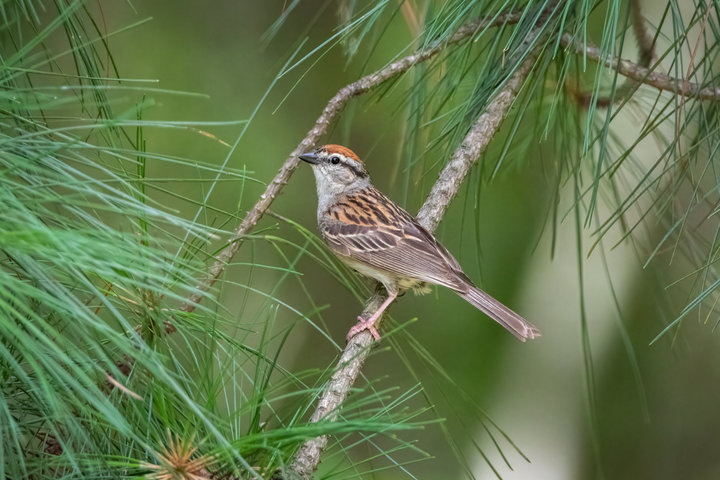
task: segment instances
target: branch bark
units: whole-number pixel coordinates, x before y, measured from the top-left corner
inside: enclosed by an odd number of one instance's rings
[[[534,64],[537,57],[535,53],[525,59],[479,117],[442,171],[417,216],[418,222],[431,232],[435,230],[451,201],[455,196],[467,175],[497,131]],[[318,405],[311,418],[311,422],[334,421],[350,389],[357,379],[374,342],[373,336],[367,331],[363,331],[351,338],[345,347],[334,373],[328,382],[318,401]],[[327,436],[321,436],[307,441],[300,447],[288,471],[273,478],[279,479],[310,479],[316,470],[328,441]],[[385,292],[376,292],[365,304],[362,315],[365,319],[377,310],[386,298]]]
[[[578,40],[568,33],[564,33],[559,41],[562,46],[570,48],[577,54],[583,55],[592,60],[618,71],[621,75],[663,91],[671,92],[678,95],[706,100],[720,100],[720,87],[711,85],[706,87],[696,83],[689,82],[664,74],[630,61],[612,55],[606,56],[598,47],[591,43]]]
[[[349,100],[371,90],[392,78],[407,71],[413,66],[432,58],[448,46],[460,44],[470,39],[478,32],[486,28],[500,26],[519,22],[523,15],[523,10],[496,14],[462,26],[456,32],[447,42],[439,42],[432,46],[407,56],[342,88],[328,103],[310,131],[285,161],[280,170],[268,185],[265,191],[237,228],[227,246],[220,251],[204,279],[200,281],[195,292],[180,307],[180,311],[192,312],[212,287],[241,245],[245,236],[259,221],[288,181],[299,164],[298,156],[314,147],[318,140],[327,130],[330,123],[342,110]]]

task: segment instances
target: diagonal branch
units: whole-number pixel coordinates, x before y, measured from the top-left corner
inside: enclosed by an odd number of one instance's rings
[[[534,64],[538,54],[530,54],[521,64],[479,117],[439,176],[417,216],[418,222],[431,232],[436,229],[450,202],[454,198],[468,173],[497,131]],[[366,330],[359,333],[350,339],[343,352],[334,373],[328,382],[318,401],[318,405],[311,418],[310,422],[333,421],[337,418],[340,408],[350,389],[357,379],[374,342],[373,335]],[[321,436],[307,441],[301,446],[287,472],[277,475],[273,478],[310,479],[320,462],[321,455],[328,442],[327,436]],[[385,292],[376,292],[365,304],[362,315],[364,319],[376,311],[387,297]]]
[[[291,177],[299,162],[297,155],[311,149],[326,131],[330,123],[342,110],[349,100],[367,92],[408,70],[415,65],[430,59],[449,46],[463,43],[472,38],[474,34],[486,28],[518,23],[523,15],[523,10],[496,14],[460,27],[454,35],[446,42],[439,42],[432,46],[407,56],[342,88],[328,103],[310,131],[285,161],[280,170],[268,185],[265,191],[237,228],[233,237],[215,258],[205,277],[199,283],[196,290],[180,307],[181,311],[192,312],[212,287],[241,245],[245,236],[259,221]],[[715,100],[720,99],[720,87],[713,86],[703,87],[695,83],[686,82],[670,76],[654,71],[630,61],[612,56],[606,57],[597,46],[574,39],[570,34],[564,33],[560,42],[564,47],[570,47],[577,53],[597,62],[603,62],[624,76],[659,89],[690,97]],[[167,332],[174,331],[174,326],[166,325]]]
[[[487,28],[519,23],[525,11],[511,11],[503,13],[498,13],[464,25],[446,42],[440,42],[403,58],[342,88],[328,103],[310,131],[284,162],[280,170],[266,188],[264,192],[236,230],[228,245],[220,251],[204,279],[198,284],[197,289],[179,309],[191,313],[212,287],[241,245],[245,236],[259,221],[290,178],[299,163],[298,155],[310,150],[327,130],[330,123],[342,110],[348,101],[375,88],[390,79],[435,56],[448,46],[464,43],[477,33]]]

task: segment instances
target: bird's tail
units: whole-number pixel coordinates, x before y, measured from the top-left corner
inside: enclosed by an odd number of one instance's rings
[[[538,329],[516,313],[494,298],[485,292],[469,284],[467,292],[456,292],[468,302],[492,318],[514,335],[521,341],[541,336],[541,334]]]

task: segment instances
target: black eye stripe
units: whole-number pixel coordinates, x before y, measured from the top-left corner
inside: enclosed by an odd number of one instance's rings
[[[358,169],[354,164],[350,163],[345,163],[345,165],[349,168],[359,177],[363,178],[367,176],[367,173],[361,169]]]

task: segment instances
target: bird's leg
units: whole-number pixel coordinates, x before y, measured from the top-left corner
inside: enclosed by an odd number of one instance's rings
[[[358,316],[358,323],[351,327],[347,335],[348,342],[353,336],[362,331],[368,329],[376,340],[380,340],[380,336],[374,325],[379,319],[385,310],[398,296],[398,291],[396,290],[393,292],[388,294],[388,297],[379,308],[369,319],[365,320],[362,316]]]

